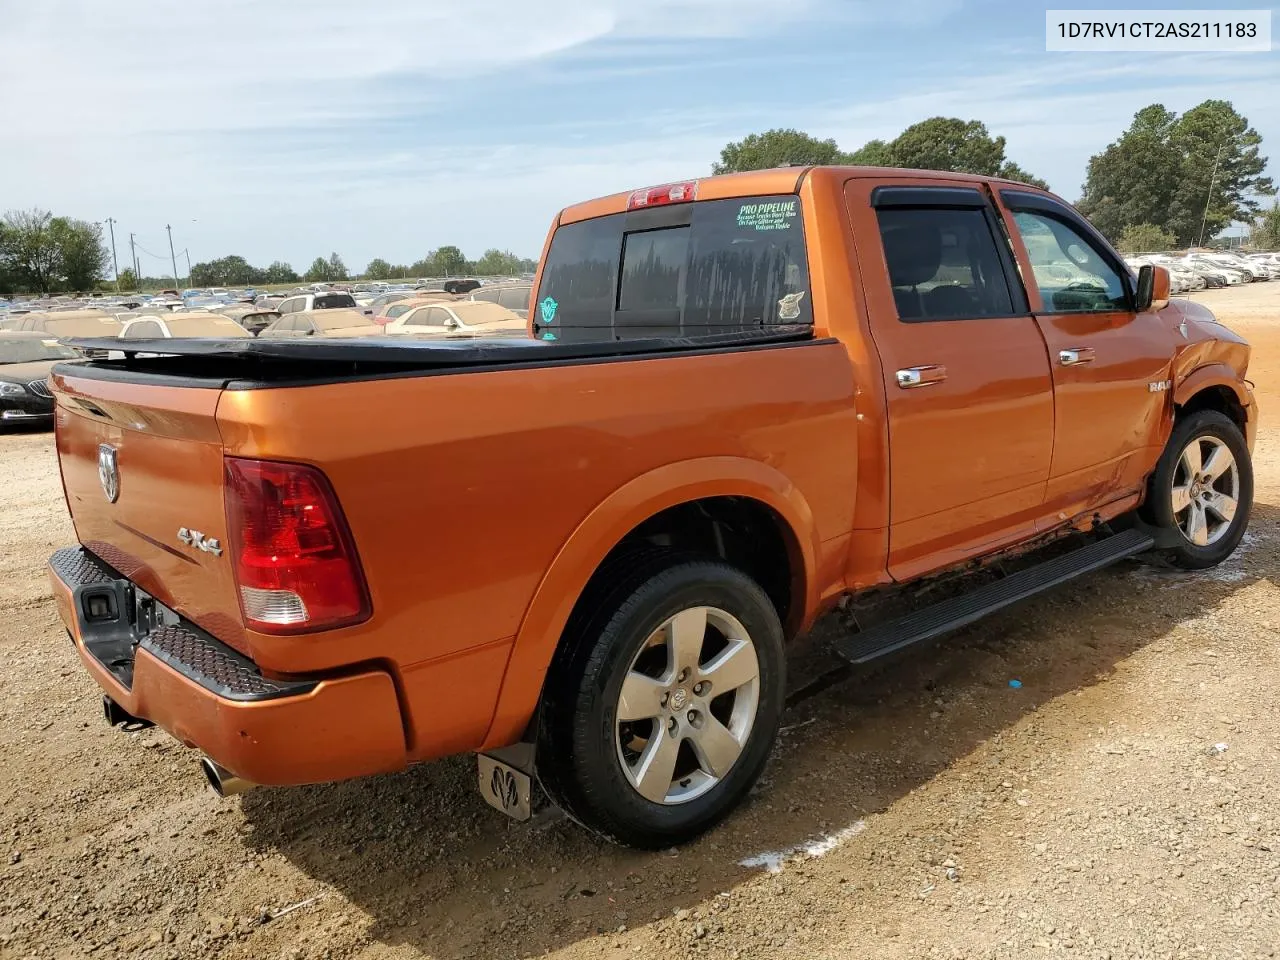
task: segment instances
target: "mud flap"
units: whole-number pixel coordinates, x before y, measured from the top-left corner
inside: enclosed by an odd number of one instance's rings
[[[518,821],[528,821],[531,815],[532,778],[530,772],[520,768],[526,766],[520,759],[507,754],[517,748],[508,748],[491,754],[478,754],[478,786],[483,797],[491,806]],[[526,769],[533,769],[530,763]]]

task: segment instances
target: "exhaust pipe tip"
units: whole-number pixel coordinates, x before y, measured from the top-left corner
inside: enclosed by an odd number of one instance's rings
[[[200,767],[211,789],[221,798],[225,798],[239,794],[253,788],[257,785],[235,775],[207,756],[203,756],[200,761]]]

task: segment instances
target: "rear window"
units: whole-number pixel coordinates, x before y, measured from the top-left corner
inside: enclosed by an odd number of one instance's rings
[[[317,295],[314,300],[313,309],[319,310],[341,308],[353,308],[357,305],[352,295],[345,294],[333,294]]]
[[[559,227],[553,239],[534,307],[535,332],[540,338],[574,341],[662,336],[691,336],[736,332],[779,324],[812,324],[812,314],[800,200],[792,194],[713,201],[632,211]]]

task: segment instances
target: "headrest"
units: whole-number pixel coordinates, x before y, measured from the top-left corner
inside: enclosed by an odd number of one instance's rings
[[[937,229],[921,226],[903,225],[893,227],[883,232],[883,240],[892,286],[914,286],[934,278],[939,270],[942,256],[942,235]]]

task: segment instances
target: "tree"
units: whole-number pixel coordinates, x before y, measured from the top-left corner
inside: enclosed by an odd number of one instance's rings
[[[958,118],[933,117],[907,127],[898,137],[888,143],[872,140],[849,156],[851,162],[893,167],[967,173],[1011,179],[1047,189],[1047,184],[1005,157],[1006,140],[1003,136],[993,137],[981,121],[965,121]]]
[[[328,268],[329,274],[326,279],[331,281],[346,280],[348,275],[348,271],[342,260],[336,252],[332,252],[328,261]]]
[[[1280,250],[1280,204],[1273,203],[1272,207],[1261,214],[1255,222],[1251,236],[1251,241],[1254,246],[1261,249],[1273,251]]]
[[[392,267],[386,260],[379,258],[375,258],[368,263],[363,275],[366,280],[385,280],[392,277]]]
[[[1173,233],[1176,247],[1198,243],[1202,234],[1211,238],[1234,220],[1250,220],[1259,207],[1247,194],[1274,192],[1271,180],[1261,175],[1268,161],[1259,153],[1260,137],[1227,101],[1209,100],[1179,116],[1156,103],[1137,112],[1129,129],[1090,160],[1080,208],[1108,238],[1117,239],[1129,225],[1153,224]]]
[[[1148,223],[1130,225],[1123,230],[1117,245],[1121,251],[1127,253],[1155,252],[1173,249],[1176,245],[1176,237],[1170,232],[1161,227]]]
[[[108,270],[109,256],[102,238],[102,230],[99,224],[62,217],[49,220],[49,233],[57,250],[59,280],[73,291],[87,291],[95,288],[100,277]]]
[[[873,166],[894,166],[893,159],[888,143],[882,140],[871,140],[855,151],[847,156],[847,162],[854,165]]]
[[[728,143],[722,150],[719,162],[713,164],[712,171],[716,174],[754,170],[792,165],[837,164],[846,161],[834,139],[820,140],[795,129],[773,129],[760,134],[750,134],[740,141]]]
[[[433,257],[437,276],[452,276],[472,272],[471,265],[458,246],[447,245],[436,250]]]
[[[1180,178],[1173,198],[1169,228],[1189,244],[1194,239],[1213,237],[1233,221],[1250,221],[1259,209],[1258,202],[1247,195],[1254,193],[1275,193],[1272,179],[1262,176],[1268,159],[1260,155],[1261,137],[1227,100],[1207,100],[1183,114],[1172,131],[1172,143],[1181,160]]]
[[[11,210],[4,217],[4,249],[2,255],[17,288],[46,293],[60,278],[60,253],[51,228],[53,217],[49,211],[34,209],[27,211]]]
[[[126,268],[119,273],[119,284],[121,291],[137,291],[139,288],[138,279],[132,268]]]
[[[300,278],[289,263],[277,260],[271,263],[263,273],[263,282],[269,284],[297,283]]]
[[[474,265],[474,273],[484,276],[512,276],[523,272],[523,261],[512,252],[495,249],[488,249]]]
[[[303,280],[310,282],[321,282],[329,280],[330,263],[322,257],[317,257],[313,262],[304,275]]]

